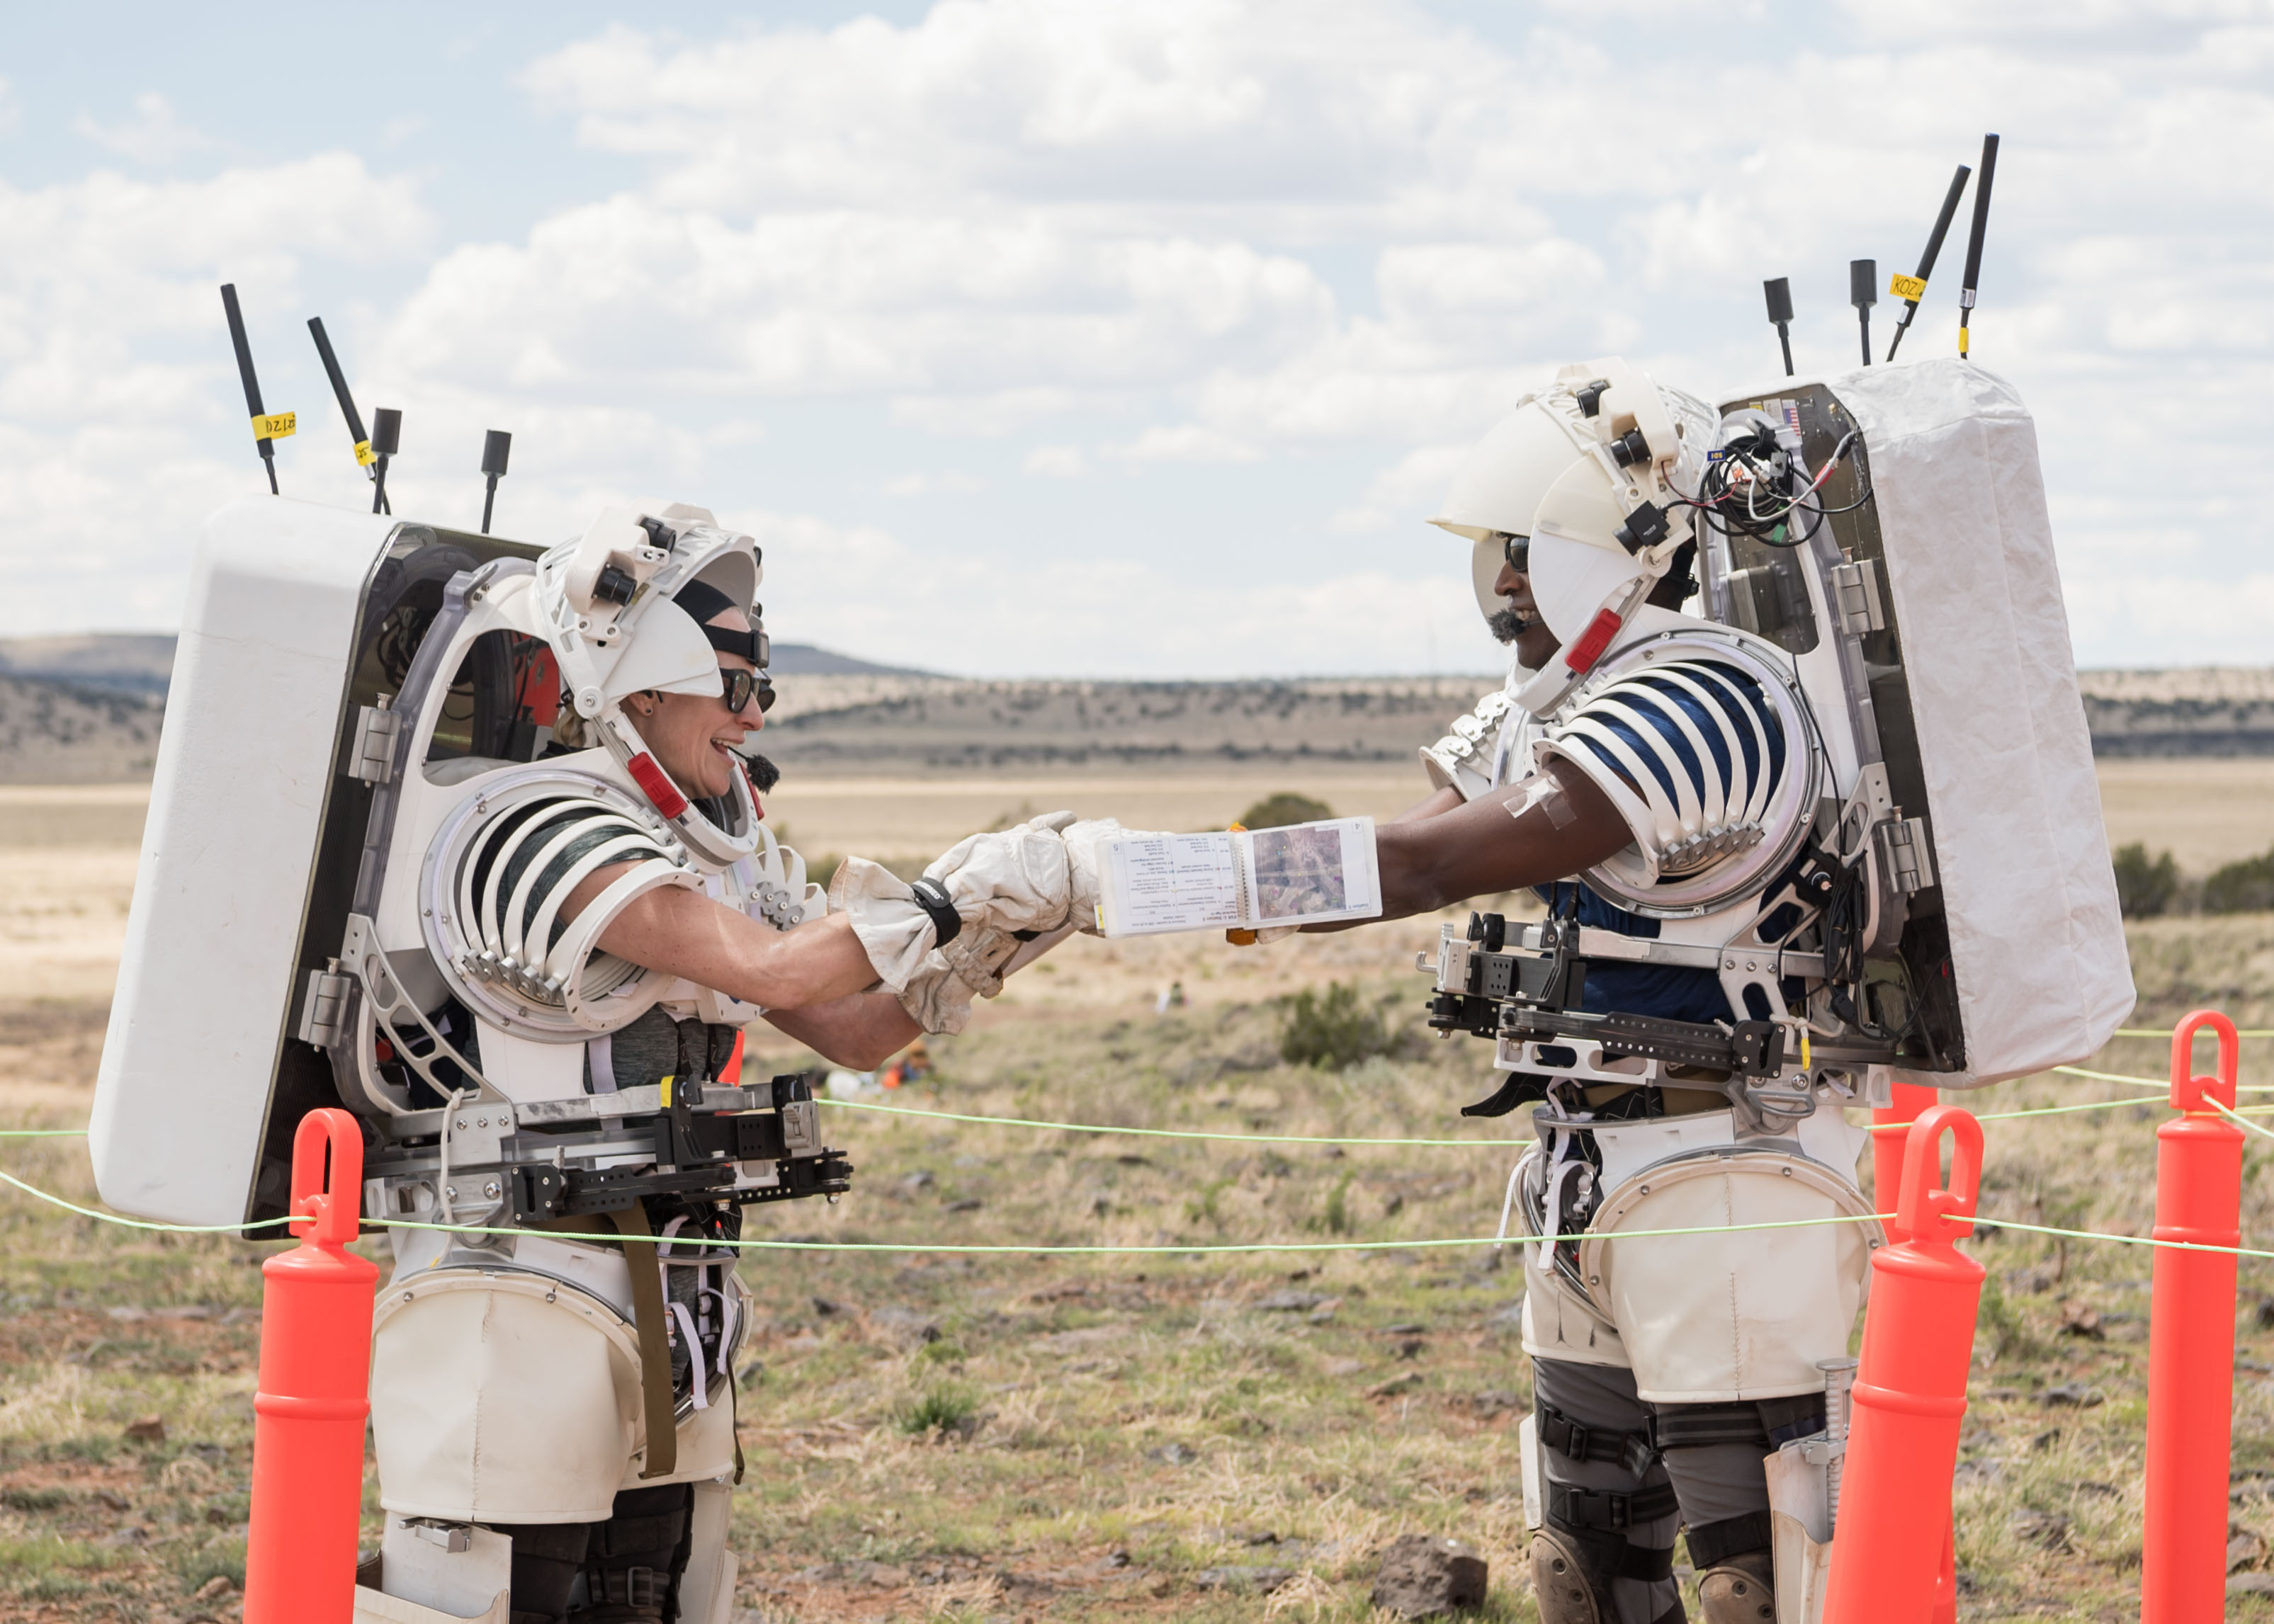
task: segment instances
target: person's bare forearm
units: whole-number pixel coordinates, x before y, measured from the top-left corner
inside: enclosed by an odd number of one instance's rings
[[[1527,781],[1431,816],[1401,819],[1376,827],[1376,852],[1383,899],[1382,921],[1438,911],[1472,897],[1503,892],[1570,877],[1604,861],[1631,842],[1625,822],[1603,792],[1576,770],[1552,765],[1553,786]],[[1345,929],[1371,921],[1352,921],[1302,927],[1314,933]]]
[[[783,932],[761,923],[695,891],[666,885],[636,898],[601,933],[599,947],[634,963],[770,1009],[801,1007],[837,999],[874,985],[877,976],[845,914],[832,914]],[[584,883],[606,883],[607,870]],[[575,906],[590,899],[571,895]]]
[[[863,1071],[876,1069],[920,1035],[922,1029],[892,995],[881,991],[860,993],[800,1008],[768,1009],[768,1022],[836,1064]]]

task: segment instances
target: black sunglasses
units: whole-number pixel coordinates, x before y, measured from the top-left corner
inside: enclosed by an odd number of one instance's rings
[[[777,692],[765,673],[743,668],[721,668],[723,699],[730,711],[739,712],[748,706],[755,692],[762,715],[772,709]]]
[[[1528,558],[1529,537],[1505,533],[1503,537],[1503,548],[1504,559],[1509,567],[1521,573],[1528,573]]]

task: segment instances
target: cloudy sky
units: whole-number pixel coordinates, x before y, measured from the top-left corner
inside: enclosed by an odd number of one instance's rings
[[[499,529],[550,542],[610,500],[651,495],[709,504],[764,543],[774,633],[877,658],[978,674],[1475,671],[1492,665],[1454,541],[1424,524],[1467,443],[1562,361],[1621,352],[1698,394],[1735,393],[1778,370],[1759,281],[1791,276],[1803,369],[1851,364],[1847,260],[1909,270],[1953,166],[2003,135],[1974,354],[2015,381],[2037,413],[2079,658],[2091,665],[2266,662],[2274,653],[2266,470],[2274,304],[2274,0],[1945,0],[1832,4],[990,0],[878,5],[681,4],[669,29],[593,0],[449,7],[409,1],[373,8],[50,7],[12,14],[0,63],[0,635],[177,626],[189,556],[204,515],[260,485],[215,287],[238,284],[270,409],[301,414],[278,459],[287,495],[350,505],[364,489],[303,324],[323,315],[362,404],[404,410],[396,513],[464,524],[478,516],[482,431],[515,434]],[[1963,216],[1906,354],[1953,349]]]

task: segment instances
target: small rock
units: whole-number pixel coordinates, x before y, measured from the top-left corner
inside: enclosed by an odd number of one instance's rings
[[[124,1438],[135,1441],[161,1443],[165,1442],[168,1435],[165,1423],[162,1417],[151,1416],[135,1419],[124,1430]]]
[[[2274,1330],[2274,1297],[2262,1297],[2256,1304],[2255,1318],[2257,1327],[2262,1330]]]
[[[2080,1383],[2065,1383],[2046,1389],[2039,1395],[2042,1404],[2055,1407],[2092,1408],[2105,1402],[2105,1395],[2097,1388]]]
[[[766,1368],[763,1362],[753,1360],[744,1366],[739,1376],[740,1384],[745,1387],[755,1387],[763,1382]]]
[[[202,1602],[211,1602],[229,1594],[237,1588],[234,1581],[225,1575],[217,1575],[208,1579],[193,1592],[193,1599]]]
[[[1488,1564],[1473,1548],[1459,1540],[1409,1533],[1392,1541],[1383,1552],[1370,1599],[1373,1606],[1389,1611],[1403,1620],[1436,1618],[1459,1608],[1479,1605],[1487,1598]]]
[[[2066,1515],[2029,1508],[2015,1510],[2008,1519],[2008,1532],[2017,1539],[2049,1551],[2060,1552],[2069,1549],[2070,1520]]]
[[[2255,1573],[2233,1574],[2225,1581],[2225,1593],[2229,1595],[2248,1594],[2274,1595],[2274,1574]]]
[[[2059,1304],[2059,1329],[2061,1334],[2100,1340],[2105,1337],[2103,1315],[2098,1309],[2078,1298],[2067,1298]]]
[[[937,1182],[935,1175],[927,1170],[918,1170],[906,1176],[900,1182],[902,1189],[908,1193],[913,1194],[932,1187]]]
[[[115,1321],[130,1323],[144,1320],[150,1318],[149,1311],[141,1307],[123,1305],[111,1307],[106,1311],[107,1316]]]
[[[2036,1435],[2031,1440],[2030,1447],[2033,1452],[2045,1450],[2057,1443],[2062,1435],[2060,1428],[2052,1428]]]
[[[846,1312],[844,1305],[833,1300],[817,1296],[811,1299],[813,1309],[817,1315],[824,1318],[834,1317]]]
[[[1384,1327],[1384,1335],[1393,1336],[1404,1336],[1427,1334],[1428,1328],[1427,1325],[1419,1322],[1406,1322]]]
[[[1340,1298],[1329,1297],[1322,1302],[1306,1316],[1307,1322],[1315,1325],[1325,1325],[1333,1322],[1340,1304]]]
[[[2226,1572],[2233,1573],[2255,1567],[2265,1557],[2266,1548],[2264,1541],[2253,1532],[2231,1524],[2231,1538],[2226,1549]]]
[[[1488,1419],[1500,1414],[1529,1408],[1518,1395],[1511,1391],[1495,1389],[1473,1394],[1468,1396],[1467,1403],[1472,1412],[1480,1419]]]
[[[1419,1372],[1409,1372],[1380,1382],[1367,1389],[1367,1395],[1374,1398],[1385,1398],[1406,1393],[1423,1385],[1424,1378]]]
[[[99,1504],[110,1511],[123,1513],[131,1509],[131,1502],[124,1497],[107,1489],[99,1489],[94,1492],[92,1498]]]
[[[949,1214],[965,1214],[982,1210],[984,1202],[975,1198],[964,1198],[947,1203],[945,1209]]]
[[[1247,1566],[1226,1566],[1199,1570],[1192,1576],[1194,1587],[1203,1590],[1220,1590],[1257,1594],[1268,1594],[1288,1583],[1295,1575],[1292,1569],[1279,1567]]]
[[[1396,1350],[1398,1358],[1409,1360],[1418,1357],[1427,1348],[1427,1341],[1419,1337],[1408,1337],[1397,1342]]]
[[[1329,1298],[1321,1294],[1292,1290],[1284,1290],[1272,1293],[1258,1300],[1254,1305],[1261,1312],[1307,1312],[1328,1302]]]
[[[1146,1452],[1148,1458],[1174,1466],[1185,1466],[1196,1462],[1199,1457],[1196,1452],[1183,1444],[1173,1442]]]
[[[139,1525],[130,1525],[104,1537],[98,1542],[102,1545],[115,1546],[126,1546],[146,1543],[150,1538],[150,1530]]]
[[[1331,1378],[1343,1378],[1356,1374],[1367,1368],[1363,1360],[1335,1356],[1321,1361],[1321,1372]]]

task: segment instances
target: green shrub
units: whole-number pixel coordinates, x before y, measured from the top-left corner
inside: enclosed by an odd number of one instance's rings
[[[2224,914],[2274,910],[2274,849],[2265,853],[2225,866],[2214,871],[2203,883],[2201,905],[2205,913]]]
[[[1248,830],[1281,827],[1328,820],[1335,816],[1327,804],[1299,793],[1282,792],[1253,804],[1237,820]]]
[[[2150,860],[2144,844],[2135,842],[2117,849],[2112,861],[2121,913],[2127,918],[2154,918],[2170,911],[2181,883],[2176,863],[2169,850]]]
[[[1379,1016],[1361,1004],[1356,985],[1336,981],[1319,993],[1306,989],[1283,1001],[1279,1048],[1283,1060],[1339,1071],[1366,1058],[1388,1052],[1392,1041]]]
[[[896,1410],[893,1419],[898,1431],[911,1436],[955,1433],[968,1435],[977,1429],[978,1396],[967,1388],[945,1384],[932,1387],[913,1402]]]

